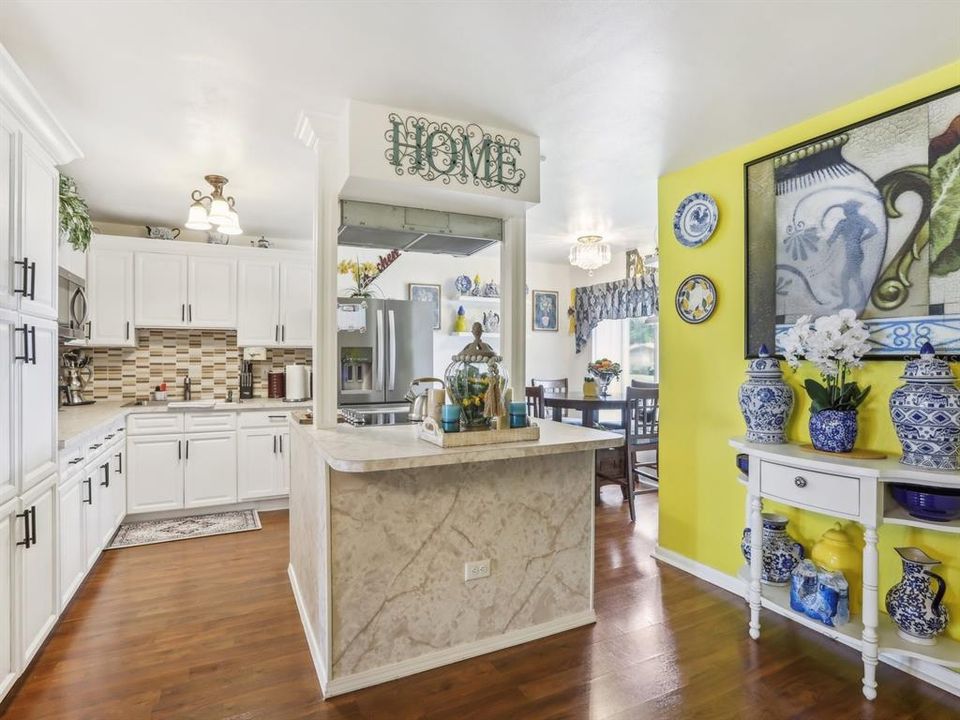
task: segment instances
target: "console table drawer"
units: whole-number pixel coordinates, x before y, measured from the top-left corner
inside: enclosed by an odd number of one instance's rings
[[[856,517],[860,516],[860,480],[856,477],[837,475],[763,461],[760,468],[760,486],[762,495],[781,500],[798,506]]]

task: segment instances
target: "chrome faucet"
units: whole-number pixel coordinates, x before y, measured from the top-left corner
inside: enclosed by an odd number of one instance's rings
[[[192,395],[191,380],[189,375],[184,378],[183,385],[183,397],[184,401],[190,401]]]

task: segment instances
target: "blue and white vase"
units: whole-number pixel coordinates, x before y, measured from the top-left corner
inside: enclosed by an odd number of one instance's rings
[[[773,585],[785,585],[790,582],[792,570],[804,559],[804,548],[787,534],[786,527],[789,521],[786,517],[778,514],[764,513],[762,517],[762,561],[761,582]],[[751,557],[751,528],[744,528],[741,541],[741,552],[749,564]]]
[[[766,345],[761,345],[758,357],[750,361],[746,373],[748,378],[740,387],[738,396],[740,408],[747,426],[747,441],[765,444],[781,444],[786,442],[784,431],[794,405],[794,394],[792,389],[783,379],[783,375],[778,359],[770,356]]]
[[[960,470],[960,391],[955,384],[955,378],[948,363],[936,357],[933,346],[928,342],[921,347],[919,358],[908,362],[901,378],[907,383],[894,390],[889,401],[891,417],[903,450],[900,463],[940,470]]]
[[[900,582],[888,591],[885,602],[888,613],[899,629],[899,635],[906,640],[920,644],[931,645],[936,644],[936,636],[944,631],[949,623],[949,613],[942,601],[946,591],[946,584],[942,577],[928,569],[940,564],[939,560],[932,558],[918,548],[912,547],[895,548],[902,559],[904,575]],[[931,580],[937,584],[936,592],[931,587]]]
[[[853,449],[858,431],[857,410],[840,410],[826,409],[810,415],[809,430],[812,445],[815,449],[826,452],[843,453],[849,452]]]

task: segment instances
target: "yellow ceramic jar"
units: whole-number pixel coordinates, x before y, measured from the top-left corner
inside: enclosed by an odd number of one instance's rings
[[[815,564],[822,568],[833,571],[839,571],[843,573],[849,585],[849,603],[851,615],[859,615],[862,604],[862,554],[853,543],[850,537],[842,528],[841,523],[837,522],[832,529],[827,530],[811,550],[810,557]]]

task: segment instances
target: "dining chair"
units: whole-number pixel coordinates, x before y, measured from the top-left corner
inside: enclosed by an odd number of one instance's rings
[[[631,380],[631,387],[636,388],[656,389],[660,386],[658,383],[654,383],[636,380]]]
[[[640,492],[648,492],[658,489],[659,481],[658,468],[659,420],[659,389],[630,387],[626,391],[627,411],[627,424],[625,442],[628,500],[631,523],[636,521],[635,495]],[[652,453],[653,459],[638,460],[637,453]],[[645,489],[640,491],[637,485],[643,485]]]
[[[544,386],[533,385],[535,386],[525,386],[525,395],[527,411],[529,416],[537,418],[545,418],[544,391]]]
[[[531,386],[538,386],[543,388],[545,395],[564,397],[568,394],[569,385],[567,377],[558,379],[531,379]],[[568,409],[564,408],[562,412],[563,417],[568,417]]]

